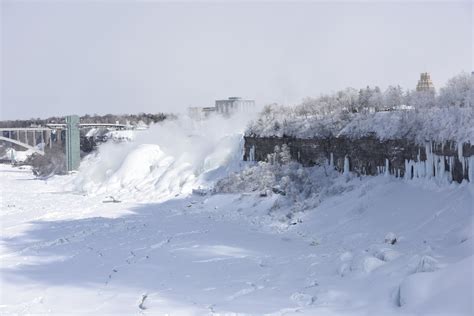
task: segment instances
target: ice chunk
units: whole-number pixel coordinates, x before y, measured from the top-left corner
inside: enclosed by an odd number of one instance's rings
[[[387,243],[392,244],[392,245],[396,243],[397,241],[397,237],[394,232],[390,232],[388,233],[387,233],[384,239],[384,242]]]
[[[432,257],[430,256],[424,255],[420,260],[418,265],[416,269],[416,272],[432,272],[438,269],[438,261]]]

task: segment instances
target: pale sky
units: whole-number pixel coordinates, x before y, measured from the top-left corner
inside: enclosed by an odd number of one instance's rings
[[[382,89],[391,84],[399,84],[406,88],[414,88],[421,72],[429,71],[437,88],[462,71],[470,72],[473,68],[473,10],[471,1],[424,2],[298,2],[196,2],[170,3],[154,1],[77,1],[1,1],[1,104],[0,119],[16,119],[71,114],[161,112],[182,112],[189,106],[214,106],[214,100],[235,96],[255,99],[259,106],[273,102],[294,104],[307,96],[316,96],[350,86],[357,88],[378,84]]]

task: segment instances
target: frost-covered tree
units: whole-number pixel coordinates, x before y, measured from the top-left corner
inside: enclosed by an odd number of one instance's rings
[[[373,135],[385,139],[401,137],[410,137],[418,140],[425,139],[441,140],[471,139],[473,122],[474,92],[473,83],[474,79],[470,75],[461,74],[448,81],[446,87],[440,89],[440,96],[436,95],[434,91],[408,91],[404,92],[400,86],[390,86],[383,92],[377,87],[373,88],[367,87],[358,91],[351,88],[313,98],[305,98],[301,104],[294,107],[287,107],[275,105],[265,108],[258,119],[250,124],[247,135],[273,136],[290,136],[304,138],[309,138],[313,137],[324,138],[340,135],[355,137]],[[411,106],[415,109],[398,107],[401,105]],[[376,113],[385,110],[394,110],[389,113]]]
[[[384,103],[383,95],[379,87],[376,86],[372,91],[368,100],[368,105],[369,111],[379,111],[385,108],[384,107],[383,101]]]
[[[275,152],[268,156],[268,161],[264,162],[259,162],[244,169],[236,173],[231,174],[217,182],[214,189],[217,192],[227,193],[244,192],[276,193],[293,202],[302,201],[319,193],[323,185],[328,185],[334,177],[329,176],[329,173],[337,171],[326,169],[326,164],[309,168],[305,168],[300,164],[290,159],[288,145],[275,146]]]
[[[417,109],[425,109],[434,107],[436,104],[436,99],[435,92],[433,91],[412,91],[409,95],[409,97],[407,101],[408,105],[412,106]]]
[[[402,87],[398,85],[396,86],[389,86],[385,91],[383,95],[383,100],[384,108],[387,109],[393,109],[403,104],[404,102],[404,93]]]
[[[347,88],[343,90],[336,93],[336,97],[337,105],[340,110],[349,112],[353,113],[358,111],[357,110],[359,99],[359,95],[357,90],[353,88]]]
[[[281,164],[288,164],[292,159],[289,146],[287,144],[283,144],[279,153],[279,160]]]
[[[360,89],[359,92],[359,99],[358,97],[359,103],[359,107],[357,112],[360,112],[369,108],[370,100],[372,96],[372,89],[368,86],[364,89]]]
[[[469,107],[473,106],[474,100],[474,76],[466,73],[462,73],[448,80],[446,86],[440,89],[440,94],[438,100],[438,104],[441,106],[450,106]]]

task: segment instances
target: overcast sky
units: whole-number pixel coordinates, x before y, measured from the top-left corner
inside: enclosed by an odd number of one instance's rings
[[[429,71],[436,86],[444,84],[446,80],[462,71],[470,72],[473,67],[473,14],[472,1],[452,2],[359,2],[353,3],[315,2],[287,3],[276,2],[244,3],[177,3],[124,1],[120,3],[105,1],[2,1],[1,26],[1,119],[15,119],[70,114],[161,112],[179,112],[190,106],[212,106],[215,99],[237,96],[255,99],[259,105],[275,102],[295,104],[307,96],[315,96],[350,86],[358,88],[368,85],[378,85],[383,88],[391,84],[399,84],[406,88],[414,88],[420,72]]]

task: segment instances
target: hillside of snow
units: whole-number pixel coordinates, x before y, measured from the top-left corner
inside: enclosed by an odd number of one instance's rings
[[[347,181],[342,176],[331,188],[339,193],[325,199],[315,208],[305,210],[293,224],[284,225],[283,214],[274,208],[278,195],[262,197],[257,194],[190,195],[155,203],[138,204],[134,202],[106,203],[104,196],[87,196],[66,190],[64,184],[72,176],[56,177],[47,181],[35,180],[29,171],[1,166],[2,209],[1,276],[2,280],[1,313],[63,313],[112,314],[116,315],[149,314],[197,315],[219,313],[334,315],[471,315],[473,310],[473,226],[474,188],[468,184],[439,185],[429,181],[407,181],[383,177],[353,178]]]
[[[271,156],[268,163],[242,162],[242,140],[246,119],[237,117],[231,121],[215,118],[199,122],[180,120],[165,122],[137,134],[132,142],[103,144],[96,153],[83,160],[77,173],[43,179],[35,178],[29,169],[0,165],[0,176],[2,236],[0,246],[0,314],[162,315],[264,314],[277,315],[473,315],[474,218],[474,186],[470,182],[449,183],[443,179],[426,179],[404,180],[385,175],[374,177],[357,177],[349,173],[340,174],[325,166],[305,168],[291,161],[283,148]]]

